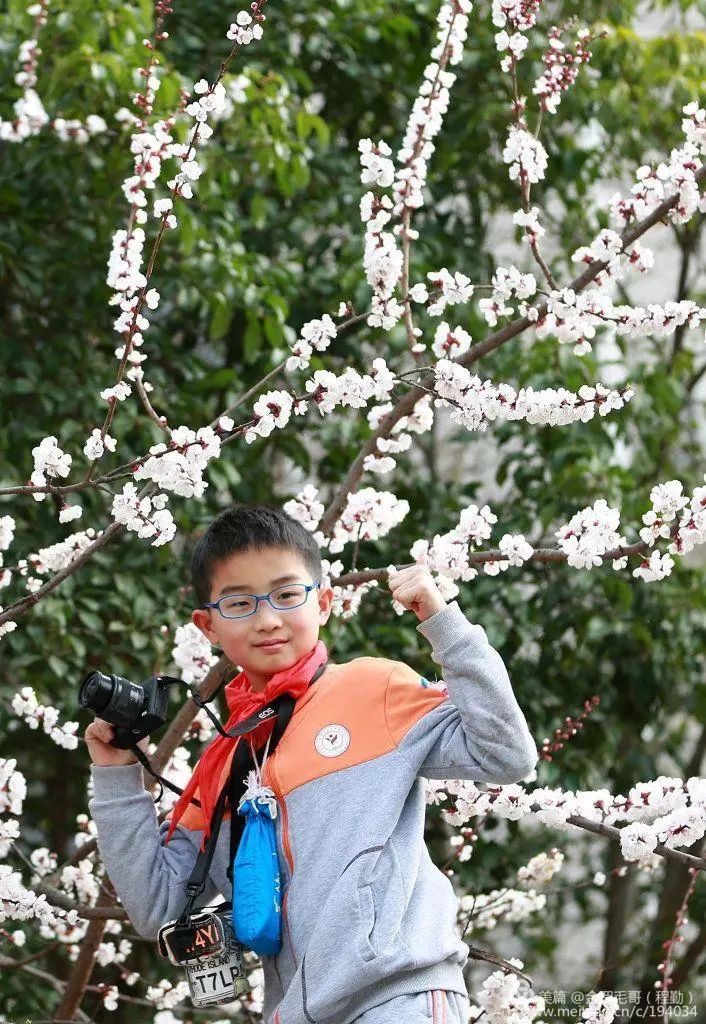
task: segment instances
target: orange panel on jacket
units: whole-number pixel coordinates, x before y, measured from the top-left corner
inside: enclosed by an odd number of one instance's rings
[[[447,696],[447,692],[423,687],[421,675],[403,663],[384,658],[362,657],[343,664],[329,664],[321,677],[295,704],[292,716],[284,735],[272,756],[283,796],[309,781],[374,759],[393,751],[411,727]],[[200,809],[190,804],[179,821],[184,827],[194,829],[200,818]],[[222,788],[229,774],[233,754],[231,750],[222,770],[218,790]],[[264,772],[264,784],[272,786],[269,757]],[[230,817],[230,810],[225,810],[224,821]]]

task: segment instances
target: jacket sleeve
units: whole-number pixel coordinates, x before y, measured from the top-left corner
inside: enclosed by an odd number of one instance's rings
[[[125,766],[108,767],[91,765],[94,795],[87,804],[97,830],[97,845],[109,877],[136,931],[145,938],[156,940],[159,929],[164,923],[176,919],[183,908],[186,898],[184,886],[193,868],[201,842],[202,831],[190,831],[177,824],[168,846],[162,845],[169,826],[169,821],[159,823],[152,795],[145,789],[142,764],[138,762]],[[204,905],[216,899],[219,894],[209,874],[199,902]]]
[[[441,683],[430,682],[403,662],[395,662],[387,683],[385,698],[385,712],[389,729],[397,748],[414,768],[417,775],[436,779],[453,778],[508,784],[522,780],[531,772],[539,757],[525,718],[516,700],[506,667],[500,655],[489,643],[484,629],[466,619],[457,602],[453,601],[440,611],[418,625],[417,629],[432,645],[432,658],[444,669]]]

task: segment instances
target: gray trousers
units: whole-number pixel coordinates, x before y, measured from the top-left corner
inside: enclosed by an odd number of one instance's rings
[[[351,1024],[468,1024],[470,1011],[470,999],[456,992],[438,989],[396,996],[367,1010]]]

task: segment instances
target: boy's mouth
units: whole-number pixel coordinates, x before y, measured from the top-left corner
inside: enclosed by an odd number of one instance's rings
[[[268,641],[254,645],[258,648],[264,650],[275,650],[280,648],[289,641],[283,640],[279,640],[277,641]]]

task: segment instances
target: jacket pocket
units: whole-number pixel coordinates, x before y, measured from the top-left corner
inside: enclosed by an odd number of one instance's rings
[[[358,950],[363,960],[368,961],[395,951],[399,952],[401,947],[408,951],[400,936],[400,927],[407,903],[402,872],[398,856],[392,841],[388,840],[380,852],[369,875],[361,880],[356,890],[362,926],[357,938]]]

